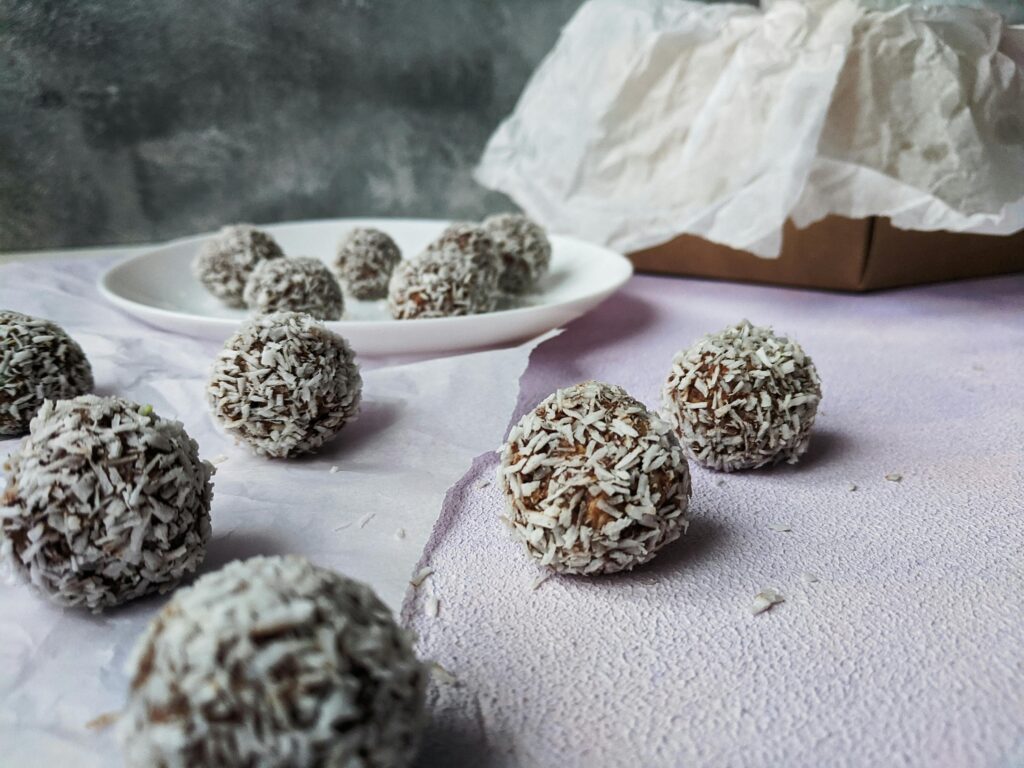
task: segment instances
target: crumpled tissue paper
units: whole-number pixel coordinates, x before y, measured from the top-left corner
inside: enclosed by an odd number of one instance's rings
[[[680,0],[591,0],[581,7],[528,85],[513,113],[492,136],[475,174],[483,185],[507,193],[544,226],[628,251],[652,246],[686,233],[767,257],[778,256],[787,218],[803,227],[832,213],[850,217],[888,216],[899,228],[1009,234],[1024,227],[1024,29],[1009,26],[1001,15],[985,8],[941,5],[906,5],[877,9],[857,0],[774,0],[761,9],[741,4],[705,4]]]

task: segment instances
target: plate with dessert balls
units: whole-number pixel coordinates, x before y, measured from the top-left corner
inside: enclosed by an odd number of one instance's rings
[[[539,225],[519,214],[497,214],[477,223],[418,219],[342,219],[307,221],[260,226],[234,224],[213,233],[174,241],[114,265],[100,278],[99,289],[110,302],[145,322],[172,332],[222,341],[248,317],[277,311],[305,311],[345,337],[359,354],[368,356],[443,353],[475,349],[529,338],[565,324],[594,308],[629,280],[633,267],[625,257],[608,249],[570,237],[546,233]]]

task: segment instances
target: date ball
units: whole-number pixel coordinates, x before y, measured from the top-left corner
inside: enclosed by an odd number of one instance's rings
[[[164,593],[195,571],[204,558],[211,531],[212,465],[200,459],[197,446],[178,421],[161,418],[149,408],[119,398],[84,395],[70,400],[45,401],[30,425],[30,433],[6,461],[7,484],[0,511],[0,552],[21,577],[55,603],[64,606],[84,606],[96,612],[154,592]]]
[[[540,280],[548,271],[551,259],[551,244],[543,228],[524,215],[511,213],[492,215],[483,221],[483,228],[493,241],[501,262],[499,288],[506,293],[514,295],[528,293],[536,288]]]
[[[239,224],[222,228],[218,234],[204,243],[193,261],[193,273],[208,291],[227,305],[234,308],[244,308],[244,290],[249,277],[256,266],[262,261],[283,258],[284,252],[271,235],[248,224]]]
[[[317,259],[306,257],[263,260],[253,270],[245,286],[244,301],[249,308],[259,313],[271,313],[281,311],[304,312],[319,320],[339,320],[344,312],[344,302],[340,286],[327,266]]]
[[[118,732],[128,766],[135,768],[211,766],[222,768],[267,768],[330,767],[401,768],[413,762],[423,727],[426,668],[414,655],[411,639],[369,587],[293,556],[238,560],[178,591],[144,633],[129,664],[130,688]]]
[[[501,452],[498,480],[507,500],[505,521],[533,558],[555,571],[576,574],[603,574],[629,570],[652,559],[660,548],[678,538],[686,529],[691,486],[688,466],[669,424],[617,386],[591,381],[556,391],[514,425]]]
[[[339,244],[334,269],[338,279],[352,297],[362,300],[386,299],[389,280],[396,266],[401,260],[401,252],[392,238],[382,231],[371,228],[355,228]]]
[[[392,316],[397,319],[410,319],[470,315],[492,311],[496,305],[500,263],[492,240],[479,225],[458,223],[450,226],[416,258],[400,263],[392,276],[389,286],[388,304]]]
[[[663,393],[663,411],[673,426],[687,455],[708,468],[725,471],[748,469],[785,461],[794,464],[807,449],[821,394],[820,381],[814,364],[797,343],[785,337],[775,335],[770,328],[759,327],[744,322],[707,336],[675,357]]]
[[[228,341],[218,357],[207,390],[208,400],[215,418],[228,433],[247,445],[258,455],[283,458],[314,451],[337,434],[357,414],[363,384],[352,350],[344,338],[326,329],[323,324],[304,313],[281,312],[249,319]]]
[[[29,422],[38,410],[44,399],[65,399],[90,392],[94,385],[91,367],[81,347],[58,325],[50,321],[10,311],[0,311],[0,437],[22,435],[28,430]]]

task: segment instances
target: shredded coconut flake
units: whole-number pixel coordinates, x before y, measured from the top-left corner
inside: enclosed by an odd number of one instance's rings
[[[887,473],[884,477],[885,480],[892,482],[901,482],[903,478],[902,474],[898,473]]]
[[[535,576],[531,582],[530,587],[531,591],[535,591],[552,576],[551,572],[546,572]]]
[[[457,677],[439,663],[435,662],[431,664],[431,673],[433,678],[439,683],[454,686],[459,684]]]
[[[761,590],[754,598],[751,608],[751,614],[757,615],[767,611],[775,605],[784,602],[784,597],[773,589],[769,589]]]
[[[424,567],[419,570],[410,581],[410,584],[415,588],[420,587],[428,577],[429,577],[434,573],[434,569],[431,567]]]
[[[437,597],[433,595],[428,595],[424,602],[424,612],[427,617],[434,618],[439,615],[440,602]]]

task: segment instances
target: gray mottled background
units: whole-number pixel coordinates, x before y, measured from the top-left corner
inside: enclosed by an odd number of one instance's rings
[[[471,217],[512,206],[504,197],[478,188],[469,175],[490,133],[513,106],[528,78],[581,0],[31,0],[0,0],[0,250],[151,241],[198,232],[240,219],[261,222],[360,214]],[[988,0],[1001,10],[1024,18],[1024,0]],[[865,0],[885,5],[898,0]]]
[[[491,132],[513,106],[531,71],[552,45],[581,0],[520,0],[513,2],[470,0],[160,0],[0,0],[0,250],[158,240],[204,230],[235,220],[266,221],[365,214],[470,217],[511,206],[507,199],[476,186],[469,174]]]

